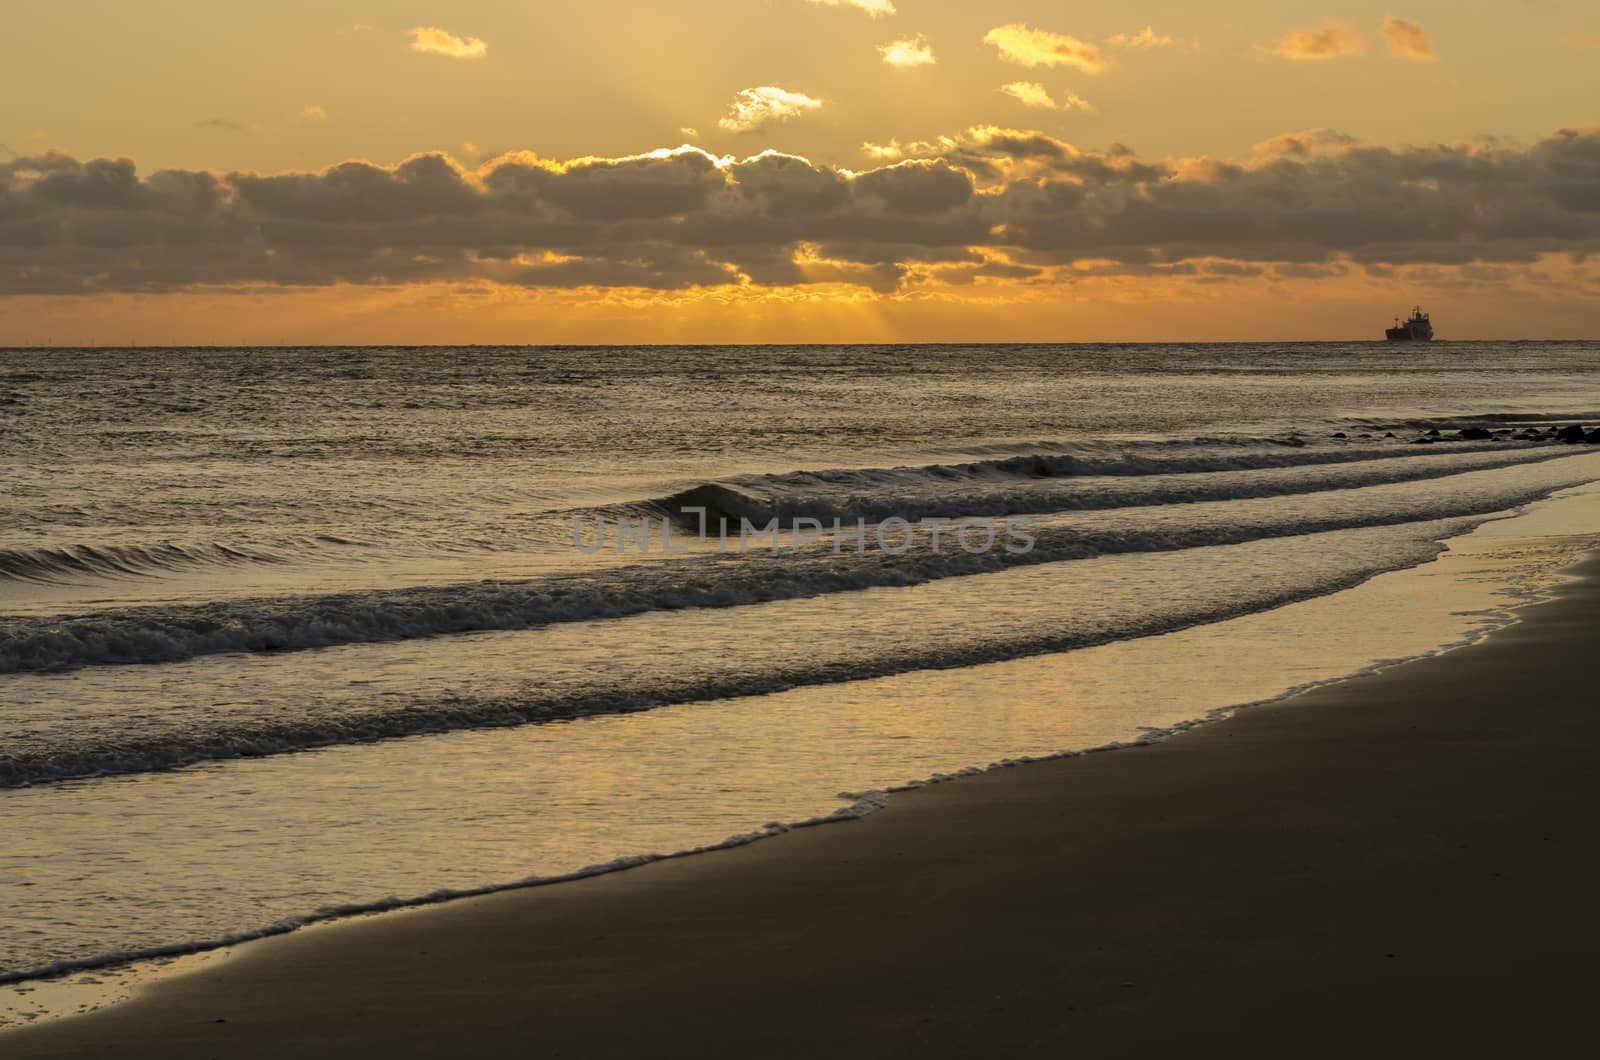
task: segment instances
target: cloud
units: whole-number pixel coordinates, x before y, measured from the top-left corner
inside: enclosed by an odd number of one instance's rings
[[[312,288],[335,285],[492,284],[509,287],[672,290],[839,283],[882,294],[926,282],[1074,282],[1073,277],[1284,275],[1406,266],[1473,268],[1600,254],[1600,128],[1561,130],[1526,148],[1486,143],[1382,148],[1324,129],[1266,139],[1248,159],[1144,158],[1124,146],[1094,152],[1035,130],[981,126],[930,141],[866,145],[875,166],[859,173],[768,150],[742,160],[684,147],[609,158],[553,159],[518,151],[469,167],[442,153],[419,154],[392,166],[356,159],[315,172],[139,171],[132,159],[77,159],[57,151],[0,163],[0,295]]]
[[[679,134],[690,139],[698,139],[701,135],[699,128],[689,126],[685,126],[679,128]]]
[[[878,48],[886,64],[901,67],[913,67],[933,64],[937,61],[925,35],[918,34],[913,38],[897,40]]]
[[[249,129],[243,124],[230,119],[217,117],[197,121],[195,127],[221,130],[236,133],[246,133]]]
[[[1355,137],[1329,128],[1316,128],[1294,133],[1282,134],[1257,143],[1252,148],[1252,156],[1290,155],[1303,158],[1351,146],[1357,142]]]
[[[851,184],[842,174],[832,169],[815,166],[805,158],[774,151],[768,151],[731,165],[739,194],[744,200],[759,203],[764,213],[779,217],[822,214],[846,204],[851,196]]]
[[[925,214],[947,211],[967,203],[972,199],[976,187],[970,172],[953,167],[944,159],[902,161],[855,177],[854,190],[857,196],[878,200],[890,213]]]
[[[1054,109],[1057,105],[1042,84],[1034,82],[1024,82],[1018,81],[1001,86],[1000,91],[1010,95],[1026,106]]]
[[[756,131],[771,123],[788,121],[810,110],[820,109],[821,101],[802,93],[792,92],[772,85],[739,90],[730,106],[728,114],[719,120],[718,126],[728,131],[742,133]]]
[[[436,54],[459,59],[476,59],[484,57],[488,48],[485,41],[475,37],[462,37],[435,26],[417,26],[409,31],[411,50],[419,53]]]
[[[1381,28],[1390,54],[1397,57],[1419,60],[1435,60],[1439,57],[1423,27],[1417,23],[1387,15]]]
[[[850,6],[864,11],[875,18],[896,13],[896,8],[891,0],[808,0],[812,3],[830,6]]]
[[[329,117],[327,111],[321,106],[317,104],[308,104],[301,110],[300,115],[303,119],[317,121],[325,120]]]
[[[269,176],[244,173],[233,174],[229,182],[240,203],[274,218],[292,221],[382,223],[420,214],[470,212],[477,203],[460,167],[444,155],[417,155],[390,171],[363,161],[341,163],[317,174],[291,173]]]
[[[1166,34],[1157,34],[1151,25],[1147,26],[1136,34],[1118,33],[1108,38],[1108,43],[1114,47],[1123,48],[1138,48],[1149,49],[1174,46],[1177,42],[1173,36]]]
[[[942,136],[935,141],[915,141],[904,144],[896,138],[885,144],[866,142],[862,144],[862,152],[870,158],[881,161],[901,159],[908,156],[915,157],[933,156],[958,150],[961,145],[957,138]]]
[[[1341,23],[1329,22],[1315,29],[1289,31],[1269,46],[1257,46],[1259,51],[1293,60],[1323,60],[1364,53],[1366,45],[1364,40],[1356,30]]]
[[[1078,109],[1092,112],[1094,108],[1079,96],[1069,93],[1065,94],[1062,101],[1058,103],[1041,83],[1019,81],[1002,85],[998,90],[1011,96],[1026,106],[1045,109],[1059,110]]]
[[[995,46],[1003,60],[1027,67],[1042,67],[1071,66],[1092,74],[1103,72],[1109,65],[1097,46],[1068,35],[1034,29],[1018,22],[989,30],[982,42]]]

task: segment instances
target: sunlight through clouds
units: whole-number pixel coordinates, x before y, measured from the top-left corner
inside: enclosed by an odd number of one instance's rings
[[[998,259],[1048,272],[1095,258],[1098,275],[1142,278],[1213,271],[1216,261],[1251,269],[1320,267],[1478,269],[1600,249],[1600,196],[1592,179],[1600,154],[1600,131],[1560,130],[1523,149],[1485,143],[1370,149],[1343,132],[1315,128],[1262,141],[1247,158],[1141,156],[1122,146],[1094,152],[1034,129],[982,126],[936,140],[863,145],[877,167],[855,171],[768,149],[742,158],[685,147],[609,157],[554,158],[518,150],[469,167],[440,152],[416,154],[393,166],[352,159],[312,173],[152,169],[141,175],[133,160],[48,153],[0,162],[0,196],[17,231],[38,233],[28,245],[0,246],[0,296],[464,283],[559,290],[624,288],[652,291],[837,283],[883,294],[910,289],[929,266],[1004,279],[991,264]]]
[[[1066,260],[1098,259],[1097,276],[1135,287],[1199,261],[1232,261],[1260,268],[1484,269],[1575,253],[1600,280],[1600,119],[1592,93],[1600,24],[1568,0],[1508,0],[1545,13],[1486,22],[1462,5],[1397,2],[1108,6],[932,0],[748,0],[735,4],[379,4],[325,0],[326,26],[312,33],[290,5],[223,5],[242,27],[223,56],[194,45],[216,23],[173,15],[208,0],[169,0],[146,13],[173,47],[162,64],[120,39],[124,26],[70,17],[70,5],[25,5],[29,45],[7,59],[18,84],[49,84],[87,48],[110,84],[139,84],[134,95],[67,83],[0,133],[0,317],[12,298],[123,297],[226,288],[252,292],[462,283],[548,291],[763,291],[875,298],[890,287],[909,299],[927,283],[1009,285],[994,263],[1045,270],[1029,282],[1052,283]],[[228,91],[195,92],[222,71]],[[1538,85],[1538,92],[1491,92],[1501,84]],[[291,61],[313,76],[284,76]]]

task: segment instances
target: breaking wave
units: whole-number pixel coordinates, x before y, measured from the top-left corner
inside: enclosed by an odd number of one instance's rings
[[[210,712],[196,722],[177,715],[141,732],[123,728],[59,733],[45,743],[18,742],[0,757],[0,786],[14,786],[77,777],[163,770],[209,760],[266,755],[444,731],[558,721],[672,705],[760,695],[798,687],[841,683],[919,670],[952,669],[1154,635],[1265,610],[1351,587],[1382,571],[1423,563],[1442,550],[1441,539],[1459,534],[1479,520],[1460,518],[1407,525],[1398,535],[1385,528],[1312,535],[1304,542],[1331,557],[1328,566],[1290,571],[1271,578],[1255,577],[1253,563],[1240,557],[1232,590],[1212,597],[1081,617],[1067,613],[1035,626],[976,637],[929,636],[918,640],[873,641],[862,646],[777,659],[727,648],[709,652],[711,667],[673,670],[657,666],[583,673],[580,680],[519,681],[503,691],[417,691],[401,698],[328,696],[298,711],[261,716]],[[595,632],[595,644],[630,635],[618,628]],[[1262,541],[1244,544],[1260,562],[1270,562]]]
[[[285,651],[621,617],[649,611],[738,606],[880,587],[909,586],[943,578],[986,573],[1020,565],[1070,561],[1111,554],[1178,550],[1343,529],[1492,514],[1593,478],[1592,464],[1579,460],[1545,460],[1468,472],[1419,484],[1402,482],[1312,495],[1207,502],[1053,515],[1031,524],[1032,549],[1020,554],[998,548],[975,554],[949,547],[933,550],[925,530],[918,530],[913,550],[895,555],[870,542],[866,550],[836,552],[827,543],[794,551],[714,554],[533,579],[291,597],[230,600],[196,605],[136,607],[81,615],[22,616],[0,619],[0,673],[61,671],[96,665],[171,662],[217,653]]]
[[[849,469],[738,477],[703,484],[639,505],[641,510],[674,518],[682,525],[698,528],[702,515],[708,526],[738,526],[743,519],[759,527],[774,519],[787,528],[804,519],[877,522],[889,518],[951,518],[1094,510],[1285,496],[1428,479],[1570,455],[1565,448],[1499,443],[1467,443],[1397,452],[1397,446],[1274,451],[1241,442],[1236,453],[1221,443],[1203,442],[1178,453],[1160,455],[1162,450],[1030,455],[958,464],[884,469]]]

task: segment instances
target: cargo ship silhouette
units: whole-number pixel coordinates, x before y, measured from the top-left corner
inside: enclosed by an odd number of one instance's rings
[[[1429,316],[1421,310],[1420,306],[1415,306],[1411,317],[1403,323],[1397,316],[1393,327],[1386,329],[1386,337],[1388,341],[1427,341],[1433,339],[1434,333]]]

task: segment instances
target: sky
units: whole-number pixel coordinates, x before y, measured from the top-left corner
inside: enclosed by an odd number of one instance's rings
[[[1600,336],[1600,0],[1408,0],[1094,4],[1031,0],[588,0],[580,4],[500,0],[280,0],[270,5],[164,0],[14,5],[0,41],[0,344],[1267,340],[1369,338],[1415,302],[1428,306],[1442,338]]]

